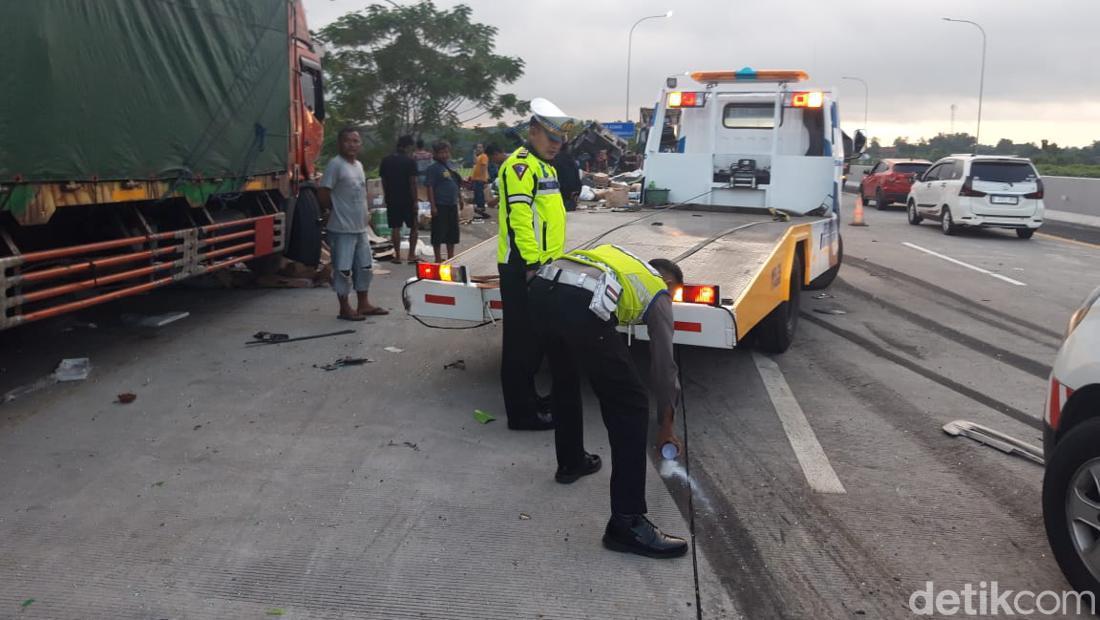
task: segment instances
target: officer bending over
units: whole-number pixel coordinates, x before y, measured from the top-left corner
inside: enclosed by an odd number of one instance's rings
[[[610,444],[613,471],[610,486],[612,515],[602,538],[606,548],[658,558],[683,556],[688,547],[685,539],[665,534],[647,519],[645,498],[646,448],[649,404],[647,391],[625,343],[615,329],[617,325],[645,323],[651,343],[650,383],[658,404],[659,421],[658,446],[670,441],[679,445],[672,428],[674,407],[679,391],[672,339],[674,327],[670,289],[682,284],[683,274],[673,262],[659,258],[648,263],[619,247],[606,244],[591,250],[573,251],[542,267],[530,285],[529,298],[533,321],[545,348],[553,376],[552,409],[555,422],[555,443],[558,465],[555,480],[567,484],[601,469],[601,458],[584,450],[580,373],[587,375],[599,401]]]

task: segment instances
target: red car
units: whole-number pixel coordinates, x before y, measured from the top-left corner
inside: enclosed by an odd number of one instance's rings
[[[860,183],[860,192],[865,205],[873,198],[877,209],[881,210],[895,202],[904,203],[910,190],[914,177],[921,174],[931,166],[931,161],[916,159],[883,159],[868,171],[865,171]]]

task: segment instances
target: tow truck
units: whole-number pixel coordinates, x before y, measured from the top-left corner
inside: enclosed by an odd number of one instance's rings
[[[666,257],[680,265],[689,283],[674,293],[675,343],[728,350],[750,342],[763,351],[781,353],[791,345],[797,329],[801,290],[827,287],[837,275],[842,261],[842,242],[839,231],[842,172],[846,152],[858,157],[866,140],[859,131],[852,140],[840,130],[838,105],[833,91],[800,87],[809,78],[804,71],[759,71],[747,68],[736,71],[700,71],[666,78],[645,145],[643,187],[668,189],[668,203],[644,208],[574,211],[567,221],[567,249],[583,249],[606,243],[618,244],[645,258]],[[470,327],[492,324],[503,316],[496,280],[496,240],[495,236],[441,264],[421,263],[402,291],[407,312],[430,327],[432,319],[446,319]],[[647,340],[645,325],[619,327],[634,337]]]

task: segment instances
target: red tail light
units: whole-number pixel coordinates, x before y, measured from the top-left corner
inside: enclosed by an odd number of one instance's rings
[[[445,263],[441,264],[421,262],[417,264],[417,274],[418,278],[426,280],[433,280],[449,282],[466,282],[466,268],[462,266],[454,266]]]
[[[1025,195],[1024,197],[1030,199],[1044,199],[1044,186],[1041,179],[1036,180],[1037,189],[1036,191]]]
[[[705,305],[718,306],[720,301],[719,292],[719,287],[715,285],[684,285],[674,291],[673,298],[675,302],[699,304]]]
[[[988,194],[973,189],[972,186],[973,177],[967,177],[959,192],[959,196],[970,197],[984,197]]]
[[[798,92],[792,93],[791,100],[792,107],[797,108],[819,108],[823,107],[824,100],[823,93],[819,91],[811,91],[809,92]]]

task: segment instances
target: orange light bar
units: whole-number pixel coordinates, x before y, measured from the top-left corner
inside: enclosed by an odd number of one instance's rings
[[[441,264],[429,263],[422,262],[417,264],[417,274],[418,278],[426,280],[433,280],[449,282],[466,282],[466,268],[461,266],[454,266],[445,263]]]
[[[673,294],[673,301],[681,303],[689,303],[716,306],[719,306],[719,287],[715,285],[683,285],[675,290]]]
[[[820,91],[810,91],[806,92],[798,92],[792,93],[791,100],[792,107],[797,108],[822,108],[824,101],[824,94]]]
[[[745,68],[738,71],[702,71],[690,72],[689,76],[694,80],[701,83],[757,82],[799,82],[808,80],[809,76],[805,71],[797,70],[753,70],[749,68]]]

